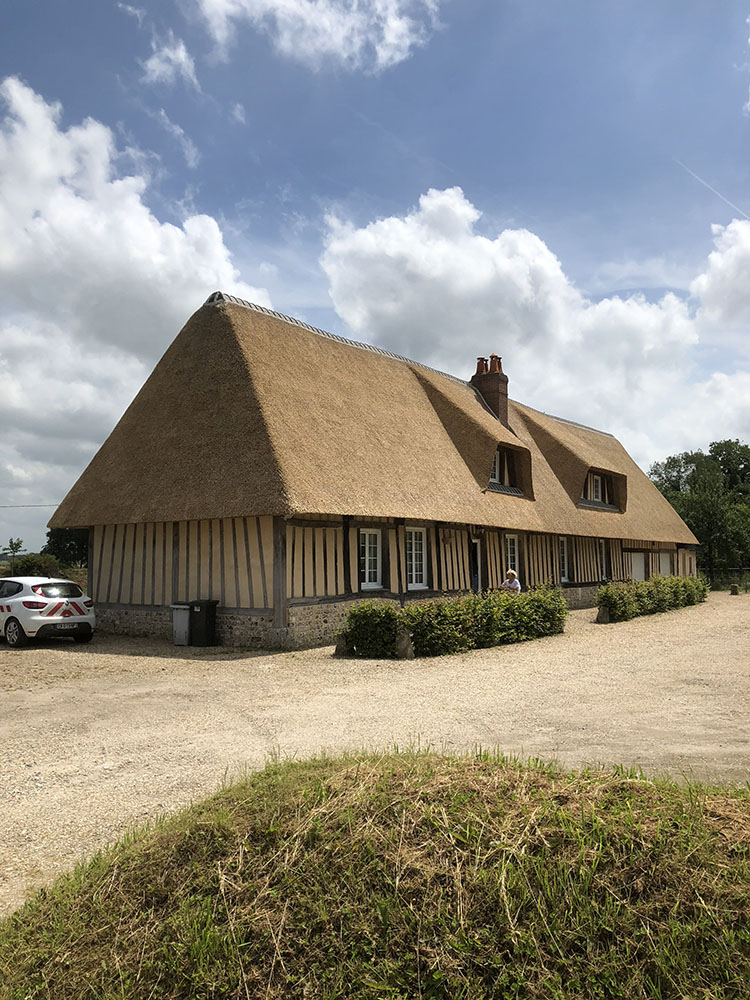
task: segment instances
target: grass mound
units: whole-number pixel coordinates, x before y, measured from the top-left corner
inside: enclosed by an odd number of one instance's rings
[[[750,795],[654,782],[624,772],[567,774],[550,767],[483,756],[455,758],[424,754],[395,754],[276,764],[155,827],[135,834],[41,893],[0,926],[0,996],[5,1000],[108,998],[333,997],[474,1000],[481,998],[746,998],[750,973]]]

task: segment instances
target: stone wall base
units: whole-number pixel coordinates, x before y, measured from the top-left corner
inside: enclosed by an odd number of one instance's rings
[[[349,610],[365,598],[358,598],[352,600],[314,605],[294,605],[288,608],[288,635],[287,640],[288,648],[305,648],[335,644],[337,633],[343,628]],[[383,599],[383,602],[399,608],[399,601]]]
[[[171,642],[173,638],[172,611],[168,608],[109,608],[98,605],[96,609],[97,631],[104,633],[163,639]],[[279,649],[288,648],[288,629],[274,629],[271,616],[231,614],[217,614],[217,641],[219,645],[259,649]]]
[[[96,631],[109,634],[166,639],[172,640],[172,613],[170,609],[158,607],[152,609],[134,608],[108,608],[96,604]]]
[[[562,593],[568,608],[572,610],[579,609],[592,608],[596,606],[596,596],[599,589],[599,584],[579,587],[573,586],[563,588]]]
[[[288,626],[282,629],[274,628],[272,615],[217,613],[217,640],[219,645],[255,649],[298,649],[335,644],[337,634],[344,626],[349,609],[361,602],[362,598],[337,602],[305,605],[293,605],[288,608]],[[172,611],[168,608],[145,608],[109,607],[97,605],[97,630],[104,633],[156,638],[172,642]],[[590,608],[596,606],[597,585],[564,588],[562,592],[569,609]],[[398,607],[398,601],[387,599],[388,604]]]

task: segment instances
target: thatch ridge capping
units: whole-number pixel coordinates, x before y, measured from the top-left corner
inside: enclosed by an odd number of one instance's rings
[[[615,436],[611,433],[578,422],[541,411],[524,403],[513,400],[510,400],[523,408],[538,413],[546,418],[561,422],[587,431],[591,431],[616,440]]]
[[[434,373],[463,385],[469,385],[467,381],[460,378],[404,356],[399,355],[379,347],[340,336],[313,326],[302,321],[271,309],[216,290],[207,299],[203,306],[217,305],[226,302],[243,307],[280,320],[289,324],[306,330],[316,335],[356,348],[406,363]]]

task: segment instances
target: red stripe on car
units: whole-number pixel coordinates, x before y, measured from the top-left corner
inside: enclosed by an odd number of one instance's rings
[[[79,615],[85,615],[85,611],[83,611],[79,605],[75,602],[70,602],[72,606]]]
[[[55,615],[63,606],[64,602],[59,602],[58,604],[54,605],[50,611],[46,612],[41,613],[47,616],[47,617],[51,617]]]

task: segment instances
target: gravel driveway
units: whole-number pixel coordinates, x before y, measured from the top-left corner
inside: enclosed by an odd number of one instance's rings
[[[555,757],[567,766],[617,762],[657,772],[743,784],[750,776],[750,597],[712,594],[705,605],[618,625],[596,626],[592,610],[572,613],[565,635],[516,646],[412,662],[334,660],[331,649],[261,655],[232,650],[186,650],[147,640],[100,636],[89,646],[59,643],[15,651],[0,645],[0,914],[20,904],[27,892],[139,822],[200,798],[246,767],[260,767],[269,753],[303,757],[324,749],[403,746],[412,743],[465,751],[478,744],[524,755]]]

